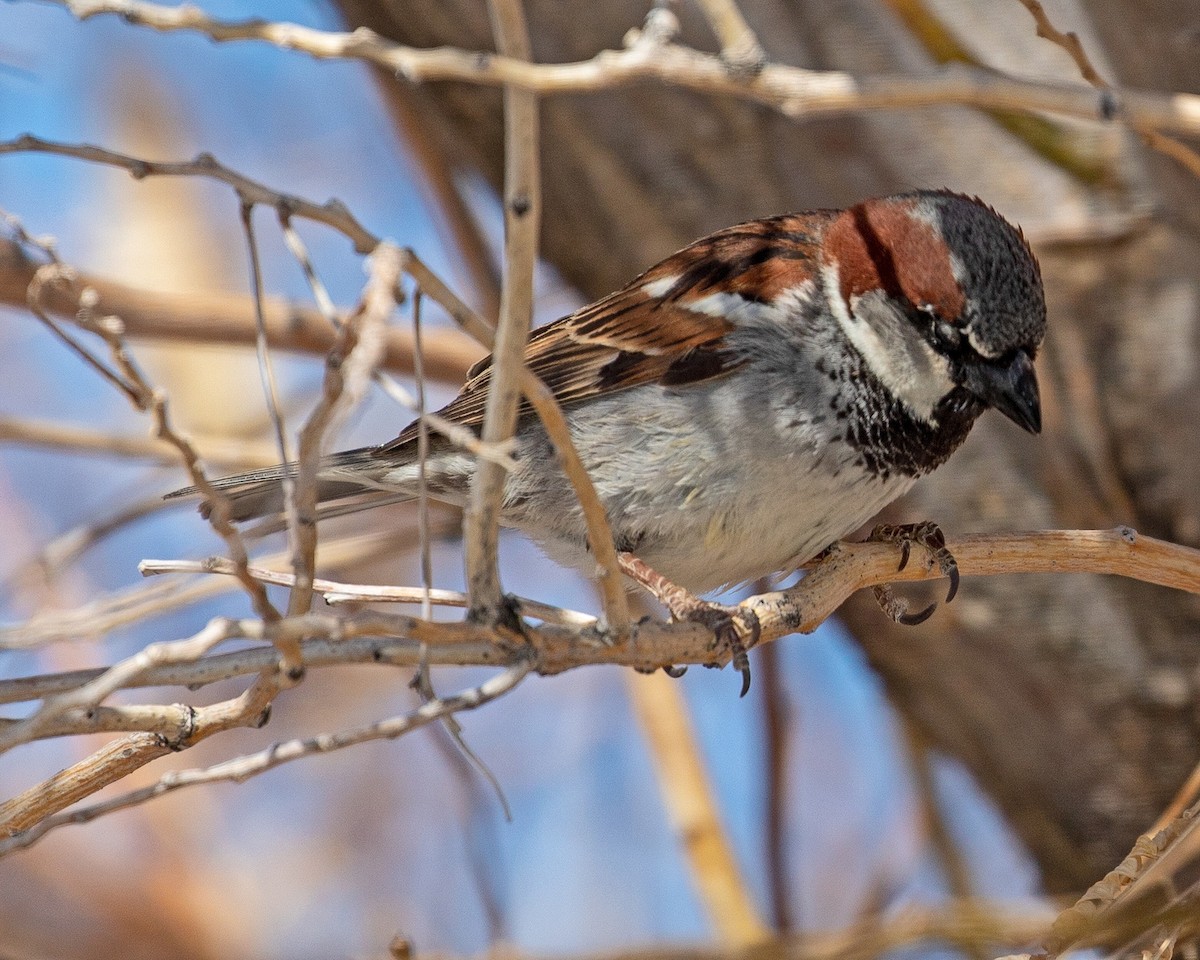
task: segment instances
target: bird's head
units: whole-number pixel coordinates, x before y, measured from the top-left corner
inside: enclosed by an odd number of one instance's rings
[[[918,418],[935,425],[946,401],[966,411],[993,407],[1025,429],[1036,434],[1042,428],[1038,388],[1033,362],[1046,328],[1045,300],[1038,265],[1022,233],[980,200],[945,192],[919,192],[868,201],[842,211],[829,227],[822,245],[822,276],[826,297],[844,332],[880,381]]]

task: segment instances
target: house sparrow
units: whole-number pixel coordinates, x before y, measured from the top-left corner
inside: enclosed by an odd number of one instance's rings
[[[617,548],[694,595],[797,566],[859,527],[957,449],[982,411],[992,406],[1031,433],[1040,431],[1039,396],[1033,361],[1045,329],[1044,297],[1037,263],[1022,234],[981,201],[943,191],[923,191],[866,201],[848,209],[805,212],[751,221],[713,233],[658,263],[622,289],[532,333],[525,355],[528,366],[554,391],[565,410],[575,445],[606,508]],[[502,519],[538,541],[555,560],[592,571],[580,508],[536,416],[525,406],[516,433],[516,467],[506,484]],[[417,495],[417,427],[413,423],[389,444],[329,455],[320,473],[319,498],[356,509]],[[473,457],[433,434],[426,472],[430,497],[465,504],[474,465]],[[281,510],[281,467],[216,481],[231,500],[235,521]],[[484,358],[441,416],[479,429],[492,369]]]

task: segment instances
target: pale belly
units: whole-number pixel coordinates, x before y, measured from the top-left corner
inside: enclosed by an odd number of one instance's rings
[[[745,403],[745,397],[728,397],[715,388],[707,397],[691,395],[675,409],[655,405],[655,416],[624,424],[618,432],[602,406],[573,426],[576,444],[607,511],[618,547],[630,550],[665,577],[695,593],[702,593],[792,568],[863,525],[913,484],[908,476],[875,477],[857,464],[857,454],[849,445],[810,425],[790,423],[784,432],[768,416],[740,422],[727,412]],[[582,519],[573,495],[544,449],[528,450],[524,475],[513,484],[507,521],[531,534],[553,559],[592,574],[595,563],[584,546]]]

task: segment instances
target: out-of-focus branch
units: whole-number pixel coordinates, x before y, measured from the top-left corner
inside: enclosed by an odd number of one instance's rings
[[[67,425],[47,420],[6,417],[0,417],[0,444],[15,444],[59,450],[66,452],[141,459],[166,465],[177,465],[179,455],[167,444],[155,438],[102,432],[88,427]],[[199,444],[202,457],[207,461],[232,467],[245,468],[267,466],[277,461],[274,447],[260,442],[230,440],[223,438],[210,438]]]
[[[626,685],[654,760],[667,813],[682,845],[701,899],[719,941],[735,949],[769,940],[769,932],[752,897],[723,826],[719,808],[698,747],[697,738],[679,684],[662,672],[644,676],[631,676]]]
[[[1018,0],[1035,19],[1037,36],[1046,39],[1060,47],[1071,57],[1084,80],[1094,87],[1101,89],[1109,88],[1109,84],[1102,77],[1088,56],[1077,34],[1072,31],[1062,32],[1053,25],[1039,0]]]
[[[512,437],[516,426],[524,350],[532,324],[533,286],[541,212],[538,103],[535,94],[506,87],[504,93],[505,154],[504,195],[505,248],[500,301],[500,316],[493,346],[491,375],[481,436],[484,442],[501,443]],[[498,565],[498,543],[501,505],[507,473],[493,462],[480,462],[472,479],[469,504],[464,514],[464,551],[468,591],[472,597],[471,614],[490,623],[501,616],[503,601]],[[524,61],[532,60],[532,49],[521,0],[490,0],[489,7],[497,49],[503,54]]]
[[[255,336],[254,306],[246,295],[211,292],[200,295],[149,291],[80,271],[76,274],[80,285],[96,292],[98,312],[121,316],[127,337],[134,339],[240,345],[253,345]],[[268,344],[274,350],[321,354],[331,349],[337,334],[317,309],[267,297],[263,301]],[[429,378],[456,383],[462,380],[467,369],[484,354],[480,348],[455,330],[427,329],[422,336],[424,371]],[[0,238],[0,303],[25,309],[29,285],[40,265],[15,240]],[[382,366],[397,372],[412,373],[414,344],[411,331],[400,327],[388,327]],[[53,315],[69,318],[78,310],[77,300],[66,292],[54,287],[46,289],[41,303]]]
[[[1087,184],[1115,183],[1117,176],[1110,158],[1095,149],[1094,145],[1081,140],[1069,127],[1042,115],[1025,111],[1005,111],[989,109],[985,112],[997,123],[1032,150]],[[983,64],[943,21],[926,0],[885,0],[886,4],[901,20],[912,35],[921,43],[929,57],[938,64],[961,63],[976,68],[985,68]]]
[[[1085,87],[1017,79],[988,70],[957,65],[933,71],[861,75],[769,64],[751,75],[733,68],[722,58],[673,44],[638,42],[646,34],[632,33],[632,42],[623,50],[604,50],[589,60],[572,63],[536,64],[509,56],[450,48],[417,49],[389,42],[368,29],[334,32],[263,20],[224,22],[209,17],[194,6],[169,7],[140,0],[57,0],[79,18],[115,13],[130,23],[163,31],[198,31],[218,41],[259,40],[321,58],[360,59],[385,68],[410,82],[457,81],[519,89],[542,94],[596,91],[650,78],[694,90],[738,97],[773,107],[792,117],[878,109],[953,104],[999,109],[1041,111],[1086,119],[1126,118],[1134,126],[1195,135],[1200,132],[1200,95],[1133,90],[1097,93]]]

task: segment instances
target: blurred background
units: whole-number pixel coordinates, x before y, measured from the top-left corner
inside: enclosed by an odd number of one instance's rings
[[[1043,905],[1081,890],[1118,862],[1177,792],[1198,759],[1197,602],[1188,596],[1094,576],[966,580],[958,600],[919,628],[897,628],[861,597],[813,636],[792,637],[754,652],[755,687],[742,701],[732,672],[694,669],[678,683],[743,883],[765,926],[787,932],[822,931],[955,895]],[[721,941],[662,792],[660,759],[647,743],[643,700],[660,680],[601,667],[530,682],[462,722],[467,741],[500,781],[513,815],[440,728],[292,764],[245,783],[186,790],[85,826],[64,828],[0,865],[0,953],[17,957],[379,957],[397,935],[422,952],[587,953]],[[741,219],[939,185],[982,197],[1027,231],[1043,264],[1052,328],[1039,368],[1047,429],[1034,443],[1000,417],[986,417],[951,463],[890,512],[893,520],[937,519],[948,532],[1132,525],[1148,535],[1199,545],[1196,181],[1117,127],[942,107],[797,121],[744,102],[645,83],[543,101],[544,220],[536,321],[546,322],[615,287],[691,239]],[[214,44],[199,35],[153,33],[104,17],[81,24],[60,7],[11,2],[0,7],[0,140],[28,133],[158,159],[185,159],[204,149],[248,177],[319,202],[337,196],[374,232],[412,248],[476,308],[494,315],[501,239],[502,115],[499,92],[458,83],[410,87],[353,62],[319,62],[260,43]],[[20,308],[23,292],[0,309],[0,532],[0,678],[107,664],[153,641],[191,635],[213,616],[251,613],[242,593],[211,591],[183,610],[103,630],[78,622],[66,642],[30,646],[22,626],[140,586],[140,559],[206,556],[222,546],[187,505],[158,509],[158,496],[187,482],[177,467],[14,441],[6,424],[50,421],[119,436],[144,435],[149,424]],[[0,205],[35,235],[52,235],[66,263],[146,291],[245,295],[250,281],[236,198],[225,187],[192,179],[144,179],[69,158],[0,155]],[[1075,82],[1075,68],[1016,1],[888,0],[740,4],[772,62],[861,73],[913,70],[958,59],[1029,77]],[[138,341],[136,353],[202,447],[232,449],[229,464],[272,458],[266,409],[252,350]],[[1059,27],[1076,30],[1102,73],[1115,82],[1162,90],[1200,90],[1200,30],[1187,0],[1056,0],[1045,7]],[[413,708],[408,673],[367,667],[320,671],[277,700],[268,727],[229,733],[139,771],[122,789],[292,737],[339,729]],[[494,49],[483,0],[207,1],[214,18],[266,17],[334,30],[363,25],[408,45]],[[535,60],[570,62],[615,46],[646,18],[646,1],[528,0]],[[506,589],[584,611],[599,608],[591,587],[512,536],[501,549]],[[354,582],[419,583],[412,514],[400,509],[359,526],[396,536],[328,573]],[[28,744],[0,758],[0,791],[9,798],[101,746],[103,737]],[[352,306],[364,282],[363,263],[339,233],[297,223],[336,304]],[[256,215],[268,293],[299,302],[311,297],[270,210]],[[390,440],[411,416],[383,394],[371,397],[336,440],[347,447]],[[275,356],[293,431],[320,389],[321,358]],[[461,588],[461,551],[449,515],[432,553],[436,586]],[[719,49],[697,6],[678,3],[682,43]],[[233,683],[145,694],[208,704],[237,692]],[[433,678],[442,693],[480,682],[485,672],[442,669]],[[432,403],[450,398],[457,382],[428,383]]]

